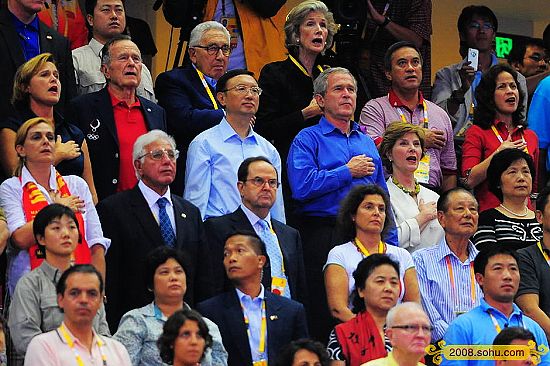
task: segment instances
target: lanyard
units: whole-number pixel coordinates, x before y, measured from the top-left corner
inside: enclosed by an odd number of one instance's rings
[[[501,145],[504,141],[499,132],[494,125],[491,125],[491,128]],[[521,134],[521,138],[522,142],[526,144],[526,146],[524,150],[524,152],[529,153],[528,148],[526,142],[524,138],[524,134],[522,132]]]
[[[356,237],[354,241],[354,243],[357,249],[364,257],[368,257],[370,254],[368,251],[357,237]],[[385,244],[381,241],[380,240],[378,247],[378,253],[383,255],[386,251]]]
[[[270,231],[271,235],[275,236],[277,245],[277,248],[280,254],[281,262],[281,269],[283,274],[285,274],[284,257],[279,243],[278,238],[272,227],[270,222],[267,220],[265,220]]]
[[[289,55],[290,60],[294,63],[303,74],[309,77],[311,77],[302,65],[291,55]],[[319,65],[316,66],[319,71],[322,72],[324,71],[322,67]]]
[[[542,245],[540,241],[537,244],[540,250],[543,255],[543,256],[549,265],[550,265],[550,259],[548,255],[544,249],[543,250]]]
[[[492,311],[493,310],[489,309],[487,311],[492,321],[496,331],[498,335],[502,330],[495,317],[493,316]],[[525,328],[523,321],[523,320],[520,316],[521,326],[523,328]]]
[[[266,303],[265,298],[262,300],[261,317],[262,317],[261,324],[260,335],[260,339],[258,347],[258,354],[263,355],[265,351],[266,333],[267,329],[266,314]],[[247,327],[247,334],[250,340],[251,339],[250,330],[250,326],[248,317],[246,314],[244,306],[241,301],[241,306],[243,313],[246,329]]]
[[[452,267],[450,259],[450,255],[449,255],[445,257],[445,258],[449,274],[451,286],[453,297],[455,301],[458,301],[458,296],[455,284],[455,281]],[[471,260],[470,265],[470,271],[471,289],[471,293],[472,303],[475,304],[476,298],[475,281],[475,277],[473,265],[473,263]]]
[[[75,356],[76,360],[78,366],[85,366],[82,359],[78,352],[74,347],[75,343],[74,341],[68,333],[63,324],[57,329],[62,333],[65,340],[68,345],[72,350]],[[103,366],[107,366],[107,358],[105,354],[102,350],[104,345],[103,341],[97,335],[97,344],[100,351]]]
[[[422,101],[423,111],[423,123],[422,127],[424,128],[428,128],[428,117],[427,104],[425,100]],[[396,107],[400,117],[401,121],[405,123],[409,123],[408,122],[403,111],[401,107]],[[412,115],[411,117],[411,124],[412,122]]]
[[[215,110],[217,110],[219,109],[216,101],[208,84],[205,79],[204,74],[197,68],[195,68],[207,93],[212,103]]]

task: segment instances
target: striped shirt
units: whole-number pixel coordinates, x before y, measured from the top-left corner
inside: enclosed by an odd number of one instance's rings
[[[422,249],[413,253],[413,257],[416,267],[422,302],[434,329],[432,333],[432,341],[436,341],[442,338],[449,325],[458,313],[466,312],[479,305],[482,293],[476,281],[474,279],[475,302],[472,298],[472,271],[471,267],[478,251],[470,241],[468,245],[468,258],[463,262],[451,251],[444,237],[436,246]],[[452,270],[455,287],[454,291],[449,270],[449,263]]]

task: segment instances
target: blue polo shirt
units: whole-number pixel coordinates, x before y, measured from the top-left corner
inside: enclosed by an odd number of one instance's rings
[[[531,331],[534,335],[538,346],[543,345],[548,346],[547,338],[543,330],[535,321],[523,314],[517,305],[513,304],[513,313],[508,317],[482,299],[479,306],[464,314],[457,317],[450,325],[443,339],[447,345],[491,345],[494,339],[497,335],[497,331],[489,314],[492,314],[495,319],[498,323],[501,329],[508,327],[522,327]],[[476,360],[448,360],[443,357],[442,366],[494,366],[494,361]],[[550,365],[550,353],[541,356],[540,366],[546,366]]]

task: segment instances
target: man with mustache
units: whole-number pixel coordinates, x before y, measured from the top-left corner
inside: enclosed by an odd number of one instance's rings
[[[34,338],[29,345],[24,364],[30,366],[79,365],[111,365],[130,366],[131,362],[126,348],[119,342],[111,338],[99,335],[93,328],[93,320],[103,303],[103,279],[97,270],[91,265],[77,265],[68,269],[62,274],[56,287],[57,297],[57,303],[63,315],[63,321],[57,328]]]
[[[472,193],[462,188],[455,188],[442,194],[437,203],[438,219],[445,232],[444,238],[433,247],[421,249],[413,253],[413,257],[416,267],[423,306],[426,310],[433,327],[432,336],[434,344],[442,338],[452,320],[462,313],[466,312],[479,305],[482,294],[480,289],[473,277],[473,264],[478,251],[470,240],[476,231],[478,224],[478,204]]]
[[[395,121],[407,122],[422,127],[425,133],[425,144],[427,149],[415,173],[417,182],[439,193],[444,192],[456,186],[456,175],[457,169],[451,122],[445,111],[433,103],[425,99],[419,89],[422,78],[422,66],[423,60],[418,49],[412,42],[402,41],[394,44],[388,48],[384,58],[385,76],[392,83],[388,95],[368,101],[361,112],[360,123],[378,146],[381,142],[382,136],[388,125]]]
[[[126,27],[126,19],[124,5],[122,0],[86,0],[85,5],[86,18],[92,37],[87,45],[78,48],[72,51],[72,56],[75,72],[78,94],[81,95],[98,91],[104,87],[107,82],[101,70],[101,51],[105,43],[114,37],[122,34]],[[156,101],[154,93],[152,75],[144,63],[141,69],[141,81],[138,86],[136,93],[140,96],[154,102]]]
[[[214,21],[209,21],[198,24],[192,31],[190,35],[188,51],[191,64],[158,74],[155,85],[159,105],[166,109],[168,132],[173,135],[182,156],[178,161],[178,171],[172,188],[176,194],[182,194],[184,187],[185,166],[187,150],[191,141],[200,133],[218,124],[224,116],[223,108],[215,98],[217,81],[227,70],[229,57],[232,51],[230,44],[230,34],[224,26]]]
[[[78,226],[78,222],[74,213],[70,208],[59,204],[51,204],[42,209],[36,216],[33,225],[33,233],[45,256],[45,259],[40,266],[23,276],[18,282],[10,302],[8,322],[13,349],[9,355],[10,365],[21,365],[29,344],[34,337],[40,334],[57,328],[63,322],[63,313],[55,301],[55,288],[62,273],[70,268],[73,253],[80,241]],[[103,335],[110,336],[103,306],[95,310],[97,314],[93,320],[93,325],[97,332]]]
[[[295,213],[297,227],[303,240],[304,258],[308,291],[310,297],[308,315],[313,335],[317,340],[325,341],[332,327],[326,299],[322,270],[329,252],[335,245],[342,243],[336,235],[336,218],[340,203],[353,186],[360,184],[377,184],[387,191],[381,160],[373,140],[359,130],[358,124],[352,120],[356,108],[357,86],[356,80],[346,68],[330,68],[323,71],[314,81],[314,96],[324,115],[316,125],[304,129],[293,139],[287,161],[289,183],[294,198],[297,202]],[[394,227],[388,238],[382,239],[391,244],[397,245],[397,234]]]
[[[543,345],[548,348],[547,338],[541,326],[523,313],[517,305],[513,302],[517,292],[520,280],[520,274],[518,266],[518,255],[514,251],[498,246],[482,251],[474,259],[474,267],[475,277],[484,294],[479,306],[466,313],[459,316],[452,322],[444,336],[445,345],[488,345],[492,344],[496,336],[505,328],[518,326],[527,329],[533,333],[538,345]],[[442,366],[494,366],[494,361],[466,358],[462,360],[450,360],[443,358]],[[541,358],[539,365],[550,365],[550,355],[547,351]]]
[[[146,255],[155,248],[166,246],[182,251],[188,262],[186,270],[187,286],[185,301],[192,306],[199,300],[207,299],[211,294],[209,257],[201,217],[197,207],[178,196],[171,194],[170,185],[173,181],[176,171],[176,161],[179,155],[172,137],[159,130],[153,130],[136,139],[132,152],[134,174],[139,177],[138,183],[131,189],[111,196],[99,203],[97,208],[105,235],[112,239],[111,249],[106,256],[108,279],[106,284],[107,306],[107,319],[114,334],[122,316],[130,310],[144,306],[153,301],[153,294],[147,288],[144,282],[139,280],[145,264]]]

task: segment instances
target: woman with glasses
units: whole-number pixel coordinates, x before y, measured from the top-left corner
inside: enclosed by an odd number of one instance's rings
[[[167,326],[167,319],[179,311],[191,309],[184,299],[187,288],[186,281],[185,260],[183,253],[174,249],[163,246],[153,250],[147,256],[144,269],[147,288],[154,294],[154,301],[146,306],[129,311],[122,317],[116,333],[113,337],[124,345],[128,351],[132,364],[136,366],[160,366],[165,365],[161,358],[162,354],[157,346],[157,340],[162,335],[163,327]],[[224,349],[218,327],[207,318],[203,318],[211,338],[211,346],[205,351],[201,362],[202,366],[222,366],[227,365],[227,353]]]
[[[473,188],[479,207],[480,212],[499,206],[499,200],[489,189],[487,170],[496,153],[510,148],[524,151],[533,158],[535,169],[538,165],[539,148],[537,135],[531,130],[527,128],[527,122],[521,117],[524,109],[523,103],[525,96],[522,90],[518,88],[518,73],[509,66],[504,64],[497,64],[489,69],[482,77],[476,91],[477,106],[474,113],[474,123],[466,132],[465,140],[463,144],[462,165],[462,174],[469,187]]]
[[[419,287],[413,260],[411,254],[405,249],[384,243],[382,239],[387,231],[394,225],[391,216],[390,201],[385,191],[376,185],[358,185],[353,187],[341,204],[338,219],[339,230],[348,242],[337,246],[330,250],[324,269],[324,277],[328,304],[332,316],[341,322],[351,320],[356,314],[352,312],[353,296],[356,285],[353,274],[359,262],[374,253],[386,254],[399,264],[399,289],[397,297],[397,301],[420,301]]]
[[[0,127],[0,162],[7,177],[11,177],[18,161],[17,153],[13,147],[17,130],[26,120],[36,117],[42,117],[51,120],[55,127],[55,147],[54,164],[61,175],[75,175],[83,177],[90,189],[94,202],[97,203],[97,198],[87,144],[80,129],[64,119],[62,115],[54,110],[60,98],[62,85],[60,83],[58,70],[52,55],[48,53],[43,53],[29,60],[19,67],[14,78],[13,94],[12,101],[16,114],[1,122]]]
[[[11,236],[11,242],[15,250],[10,251],[8,261],[9,265],[7,276],[8,288],[12,294],[19,277],[37,267],[43,261],[44,253],[37,247],[32,228],[34,218],[40,209],[52,203],[58,203],[69,207],[74,211],[79,222],[81,242],[75,251],[75,263],[92,263],[105,277],[105,260],[104,255],[111,241],[104,237],[100,222],[87,184],[82,178],[73,175],[63,176],[53,166],[56,148],[54,126],[51,120],[40,117],[36,117],[23,123],[17,132],[14,145],[19,160],[13,177],[4,181],[0,187],[0,203],[5,211]]]
[[[264,66],[259,77],[259,86],[264,90],[257,116],[256,131],[273,143],[283,158],[284,166],[292,140],[301,129],[316,124],[323,113],[313,97],[313,80],[326,68],[324,54],[332,46],[333,38],[338,29],[332,14],[323,2],[316,0],[307,0],[294,7],[288,14],[285,24],[285,42],[289,55],[286,60],[273,62]],[[284,194],[290,198],[289,191]]]
[[[353,292],[353,311],[355,317],[335,327],[330,334],[327,349],[332,361],[330,366],[358,366],[370,360],[384,357],[391,349],[391,345],[385,334],[386,326],[386,316],[389,310],[396,305],[399,298],[400,288],[400,265],[385,254],[373,254],[360,261],[353,273],[356,286]]]

